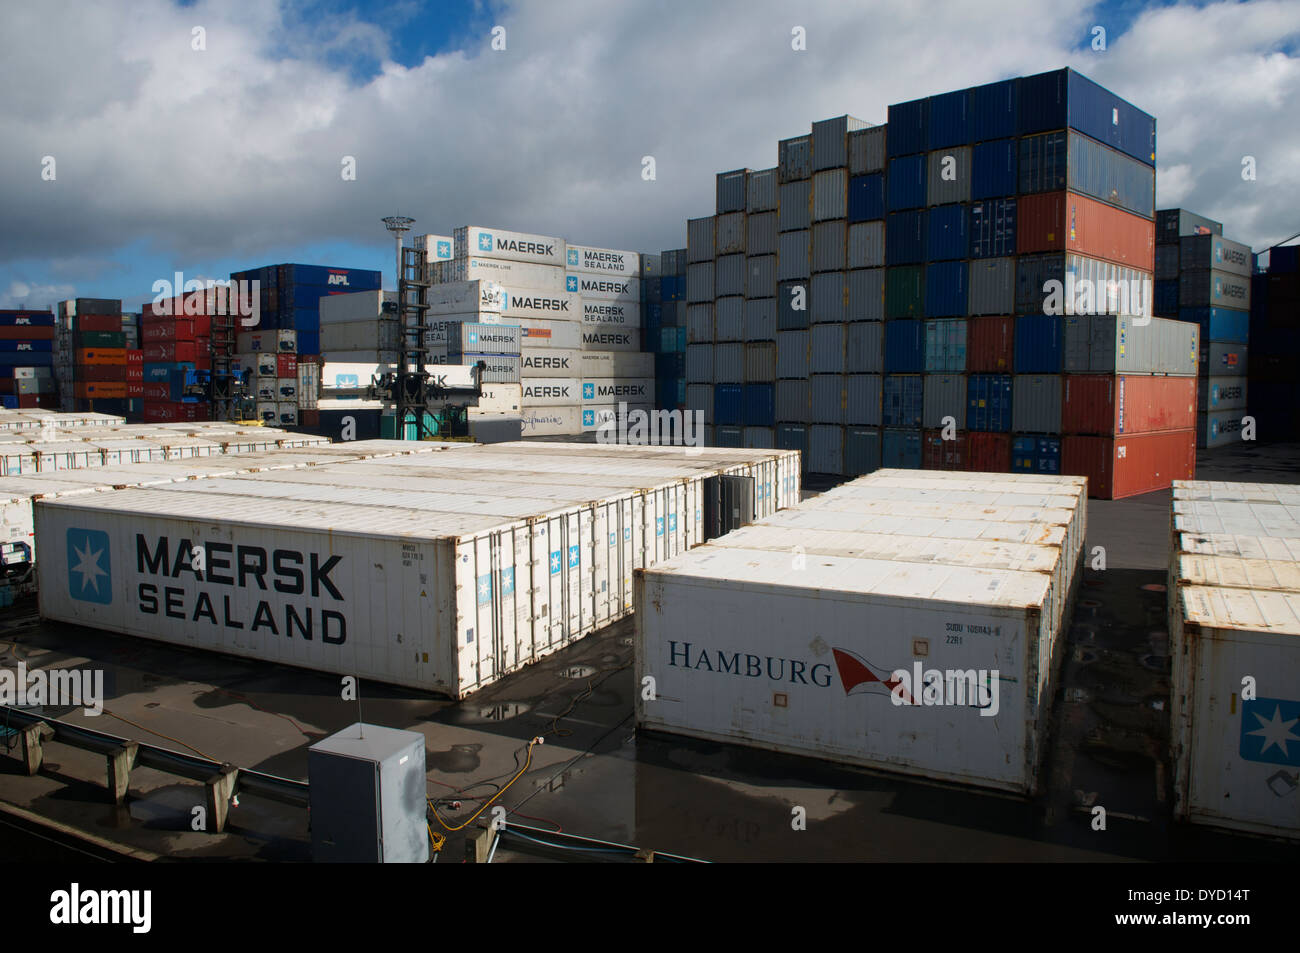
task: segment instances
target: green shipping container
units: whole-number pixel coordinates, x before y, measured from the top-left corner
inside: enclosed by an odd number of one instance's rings
[[[84,331],[76,334],[74,347],[79,348],[99,347],[104,348],[123,348],[127,346],[125,332],[100,331]]]
[[[380,417],[380,439],[390,439],[419,440],[420,436],[414,417],[408,416],[403,433],[399,434],[396,415],[392,414],[386,414]],[[424,418],[426,429],[433,434],[438,434],[440,430],[440,420],[433,415],[426,412]]]
[[[886,319],[924,317],[925,278],[923,265],[886,268],[886,293],[885,297]]]

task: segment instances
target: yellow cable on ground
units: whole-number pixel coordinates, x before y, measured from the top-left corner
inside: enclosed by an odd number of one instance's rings
[[[530,765],[533,745],[542,743],[542,739],[539,737],[529,740],[525,764],[517,774],[477,811],[463,823],[456,827],[449,827],[438,813],[431,799],[426,798],[429,807],[432,812],[443,828],[449,832],[455,832],[461,830],[470,824],[494,802],[502,796],[528,769]]]

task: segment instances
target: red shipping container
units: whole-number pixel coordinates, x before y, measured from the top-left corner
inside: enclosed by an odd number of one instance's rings
[[[140,380],[129,380],[126,385],[128,398],[139,398],[143,396],[143,382]]]
[[[277,377],[282,378],[292,378],[296,377],[297,371],[297,355],[290,353],[281,353],[277,355]]]
[[[78,348],[74,350],[74,364],[88,366],[105,365],[126,366],[126,348],[97,348]]]
[[[1017,250],[1019,254],[1054,251],[1066,251],[1129,266],[1138,270],[1150,272],[1154,270],[1154,221],[1073,192],[1055,192],[1020,196],[1017,202]]]
[[[197,362],[201,356],[206,359],[210,359],[210,354],[207,348],[205,339],[204,344],[194,341],[158,341],[145,344],[142,350],[144,363]]]
[[[140,396],[147,401],[154,401],[171,402],[171,391],[169,382],[159,382],[151,381],[149,382],[142,382],[142,391]]]
[[[166,402],[144,403],[142,417],[145,422],[162,422],[207,420],[209,416],[209,405],[204,403]]]
[[[142,322],[141,335],[141,342],[174,341],[192,341],[198,338],[205,338],[210,334],[211,318],[205,314],[198,316],[172,317],[167,316],[150,318]]]
[[[1065,375],[1062,411],[1062,432],[1069,434],[1120,435],[1193,429],[1197,421],[1197,378],[1133,375]]]
[[[125,382],[94,382],[76,381],[74,385],[74,396],[81,399],[124,399],[128,396]]]
[[[53,340],[55,336],[55,327],[31,326],[25,325],[23,326],[0,326],[0,340],[18,340],[22,341]]]
[[[127,349],[127,362],[128,366],[133,365],[138,365],[141,369],[144,362],[143,351],[136,349]]]
[[[940,430],[926,430],[922,436],[922,468],[929,470],[963,470],[962,460],[964,459],[967,436],[966,432],[958,432],[953,440],[943,440]]]
[[[320,426],[319,410],[313,409],[299,409],[299,420],[300,426],[307,428],[315,428]]]
[[[1188,430],[1115,437],[1069,435],[1062,438],[1062,474],[1087,476],[1091,498],[1118,499],[1169,488],[1172,481],[1194,479],[1196,458],[1196,430]]]
[[[970,317],[967,326],[967,372],[972,373],[1012,373],[1015,331],[1013,317]]]
[[[51,394],[17,394],[18,407],[21,409],[26,409],[42,407],[57,409],[59,402],[57,395]]]
[[[89,315],[76,315],[72,317],[72,327],[73,331],[90,332],[96,331],[121,332],[123,328],[121,315],[103,315],[91,314]]]
[[[124,382],[126,378],[126,365],[120,365],[98,364],[99,365],[74,365],[73,374],[73,381],[108,382]]]
[[[965,453],[965,470],[973,472],[987,472],[1002,473],[1009,472],[1011,455],[1011,434],[1005,433],[968,432]]]

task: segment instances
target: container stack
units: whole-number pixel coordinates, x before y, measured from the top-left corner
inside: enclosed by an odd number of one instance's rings
[[[1248,346],[1253,255],[1249,247],[1222,237],[1222,224],[1180,209],[1167,209],[1157,213],[1156,294],[1157,313],[1199,324],[1201,340],[1197,433],[1197,446],[1211,450],[1240,440],[1243,418],[1247,409]]]
[[[55,318],[53,313],[25,310],[0,310],[0,401],[6,409],[57,408],[58,389],[54,377]]]
[[[242,378],[247,381],[255,406],[256,417],[268,426],[295,426],[299,423],[298,412],[298,331],[291,329],[264,329],[239,332],[236,336],[236,365]]]
[[[210,407],[207,399],[211,368],[210,334],[213,299],[204,291],[194,291],[159,303],[145,304],[141,319],[141,420],[150,423],[206,421],[210,419]]]
[[[127,350],[120,299],[80,299],[60,302],[56,314],[55,360],[56,378],[59,383],[60,407],[66,411],[97,411],[124,416],[128,408],[127,391]]]
[[[1300,839],[1300,778],[1296,775],[1300,674],[1300,490],[1296,486],[1249,483],[1175,482],[1171,501],[1172,557],[1168,577],[1170,652],[1172,657],[1171,752],[1174,769],[1174,816],[1188,822],[1282,838]]]
[[[1300,440],[1300,375],[1296,374],[1294,356],[1300,352],[1300,245],[1273,247],[1268,253],[1267,267],[1253,277],[1250,336],[1254,349],[1249,363],[1250,399],[1249,410],[1257,425],[1258,439],[1271,442]]]
[[[658,256],[643,255],[643,291],[645,315],[644,341],[646,349],[655,353],[655,406],[665,410],[681,410],[686,408],[686,376],[685,371],[687,336],[686,315],[686,282],[687,248],[662,251]],[[658,277],[645,275],[645,260],[657,259],[659,273]]]

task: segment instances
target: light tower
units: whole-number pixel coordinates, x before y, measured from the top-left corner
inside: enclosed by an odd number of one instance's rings
[[[389,216],[382,219],[386,227],[394,236],[396,241],[397,255],[396,259],[397,265],[397,279],[400,284],[402,276],[402,250],[404,233],[409,230],[416,220],[412,218],[403,216]]]

